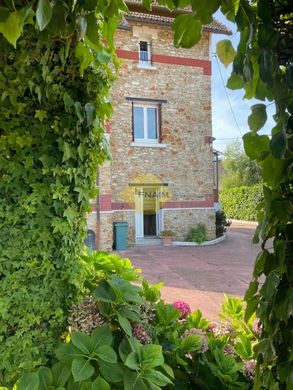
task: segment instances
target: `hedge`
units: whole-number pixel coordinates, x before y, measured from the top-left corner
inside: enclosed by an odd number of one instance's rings
[[[220,191],[220,202],[222,209],[228,218],[232,218],[242,220],[253,221],[257,221],[257,212],[256,207],[262,199],[263,195],[262,185],[259,184],[254,186],[243,186],[227,189]]]

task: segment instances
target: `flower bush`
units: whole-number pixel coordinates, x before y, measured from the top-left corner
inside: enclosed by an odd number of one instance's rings
[[[116,255],[99,252],[92,252],[82,257],[87,278],[83,288],[84,299],[72,306],[68,320],[68,330],[48,365],[21,377],[15,386],[15,390],[70,389],[128,390],[191,389],[252,389],[253,385],[255,362],[254,346],[257,342],[259,324],[252,319],[247,324],[244,320],[244,309],[242,299],[226,297],[219,322],[210,322],[204,318],[199,310],[191,312],[189,305],[181,300],[168,305],[161,299],[160,290],[162,284],[150,285],[140,275],[140,270],[135,270],[128,259],[123,259]]]
[[[187,317],[187,316],[191,311],[190,306],[186,303],[182,301],[177,301],[173,303],[173,305],[176,309],[180,311],[181,315],[180,318],[183,319]]]

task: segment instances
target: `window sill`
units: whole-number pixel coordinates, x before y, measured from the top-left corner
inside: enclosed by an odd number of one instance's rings
[[[146,143],[142,142],[133,142],[132,141],[131,146],[135,147],[139,147],[162,148],[166,148],[167,145],[162,143],[150,143],[144,142]]]
[[[141,69],[152,70],[156,70],[158,69],[154,66],[149,64],[138,63],[137,65],[137,69]]]

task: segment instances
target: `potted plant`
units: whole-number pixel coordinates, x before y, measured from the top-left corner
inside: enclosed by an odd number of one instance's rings
[[[170,246],[172,243],[172,238],[174,235],[174,233],[170,230],[164,230],[160,233],[161,241],[163,246]]]

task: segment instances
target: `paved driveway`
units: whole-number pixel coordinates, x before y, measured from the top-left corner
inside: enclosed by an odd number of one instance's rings
[[[254,261],[259,250],[258,246],[251,243],[254,230],[252,226],[245,227],[232,224],[226,235],[226,240],[216,245],[207,247],[177,247],[143,246],[132,247],[120,253],[124,257],[129,257],[135,266],[142,269],[144,275],[150,283],[165,282],[161,294],[166,301],[185,300],[193,309],[199,308],[208,319],[215,319],[220,309],[221,304],[224,299],[223,292],[235,296],[243,296],[248,286],[251,276]]]

